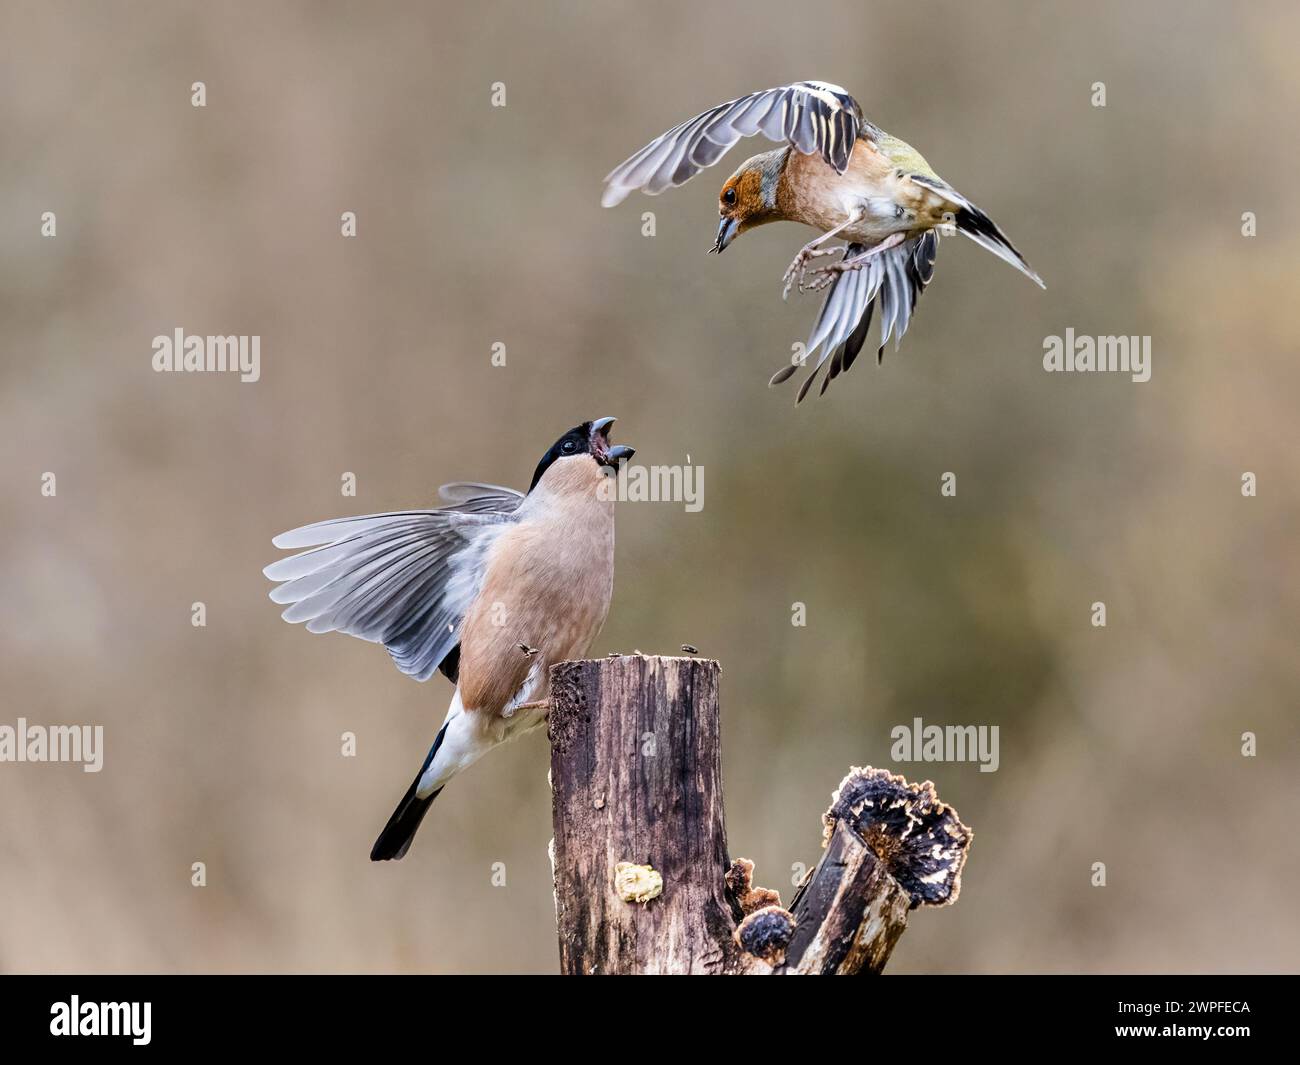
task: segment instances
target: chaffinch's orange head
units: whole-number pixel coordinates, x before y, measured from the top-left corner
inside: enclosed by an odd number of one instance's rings
[[[719,196],[720,221],[715,243],[710,251],[723,252],[736,236],[754,227],[779,218],[776,203],[777,188],[788,152],[787,147],[755,156],[743,163],[724,184]]]

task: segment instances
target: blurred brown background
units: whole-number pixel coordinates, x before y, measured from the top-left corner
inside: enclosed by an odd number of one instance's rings
[[[427,505],[440,482],[473,477],[522,486],[557,433],[581,419],[613,413],[643,462],[705,466],[705,508],[635,503],[621,508],[615,607],[595,651],[697,647],[722,662],[730,846],[789,899],[792,864],[817,859],[821,811],[849,763],[889,765],[889,729],[912,720],[1001,726],[1001,765],[895,765],[912,779],[931,778],[977,833],[958,904],[916,915],[891,964],[894,971],[1242,971],[1295,969],[1300,943],[1294,908],[1300,611],[1295,170],[1300,14],[1288,4],[781,3],[738,4],[3,3],[0,7],[0,352],[2,722],[104,724],[105,767],[0,764],[0,969],[8,971],[555,971],[545,742],[536,736],[497,752],[447,789],[404,863],[372,866],[367,852],[443,718],[451,686],[403,678],[378,646],[282,624],[262,576],[275,532],[324,517]],[[719,184],[756,141],[686,188],[602,211],[599,179],[649,138],[715,102],[809,76],[838,82],[998,220],[1048,282],[1045,294],[966,240],[949,239],[900,353],[862,361],[817,403],[765,385],[812,323],[817,297],[778,299],[781,272],[807,233],[771,226],[710,259]],[[179,326],[198,334],[261,334],[263,379],[153,373],[150,340]],[[1043,373],[1042,342],[1065,331],[1153,336],[1153,380]],[[338,234],[345,210],[358,212],[358,238]],[[1090,626],[1092,601],[1107,602],[1108,628]],[[938,494],[946,470],[959,474],[956,500]],[[41,212],[57,213],[57,238],[40,237]],[[1259,475],[1259,498],[1241,498],[1245,470]],[[358,757],[339,756],[343,731],[358,734]],[[1259,734],[1259,757],[1240,756],[1245,730]],[[1241,236],[1242,211],[1258,213],[1259,236]],[[42,472],[58,474],[58,497],[41,498]],[[339,496],[344,471],[357,473],[358,498]],[[191,602],[207,603],[207,628],[190,625]],[[1092,862],[1106,862],[1108,887],[1089,885]],[[807,628],[790,626],[792,602],[807,603]],[[190,83],[203,80],[208,107],[191,107]],[[189,886],[196,860],[207,862],[208,887]],[[495,81],[507,85],[507,108],[488,106]],[[657,237],[640,235],[643,210],[656,212]],[[507,344],[508,366],[490,365],[492,342]]]

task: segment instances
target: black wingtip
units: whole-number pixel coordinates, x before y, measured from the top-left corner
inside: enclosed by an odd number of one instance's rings
[[[1046,289],[1045,283],[1037,273],[1029,264],[1021,253],[990,217],[974,205],[959,210],[956,216],[955,223],[958,230],[969,234],[973,234],[997,246],[1010,254],[1015,266],[1042,289]]]

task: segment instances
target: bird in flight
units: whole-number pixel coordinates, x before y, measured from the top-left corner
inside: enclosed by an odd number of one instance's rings
[[[551,664],[583,656],[605,622],[613,589],[615,492],[601,490],[604,478],[635,453],[631,447],[609,443],[613,418],[600,418],[568,430],[540,459],[527,493],[488,484],[457,482],[440,488],[445,507],[326,520],[284,533],[272,540],[278,548],[305,550],[265,567],[265,576],[278,583],[270,599],[288,606],[282,617],[315,633],[338,631],[385,645],[400,671],[424,682],[440,669],[456,686],[448,713],[416,776],[373,846],[372,861],[403,858],[426,812],[447,782],[493,747],[545,722]]]
[[[637,188],[651,196],[680,185],[717,162],[739,139],[761,133],[782,146],[747,159],[725,182],[719,196],[720,221],[712,251],[722,253],[742,232],[770,222],[794,220],[822,232],[800,250],[783,276],[784,292],[829,289],[802,355],[771,378],[771,385],[788,379],[821,348],[821,353],[797,395],[800,402],[829,360],[821,391],[840,373],[848,370],[865,344],[875,306],[880,305],[879,360],[892,333],[897,344],[907,328],[918,297],[931,280],[940,234],[960,233],[1012,265],[1043,288],[1043,282],[990,217],[938,175],[914,148],[867,121],[858,102],[840,86],[818,81],[806,81],[753,93],[709,109],[655,139],[609,172],[601,203],[611,208]],[[834,255],[841,258],[813,267],[817,260]],[[847,244],[826,246],[836,236]]]

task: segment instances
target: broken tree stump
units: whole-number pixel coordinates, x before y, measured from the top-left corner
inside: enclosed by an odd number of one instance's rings
[[[824,816],[823,856],[798,889],[789,910],[781,907],[779,893],[752,885],[752,863],[728,857],[720,764],[719,665],[707,659],[634,655],[556,664],[552,669],[549,724],[554,834],[552,850],[561,969],[566,974],[689,973],[704,974],[848,974],[881,972],[914,907],[955,902],[971,834],[952,809],[939,801],[930,781],[916,786],[881,769],[851,769]]]

